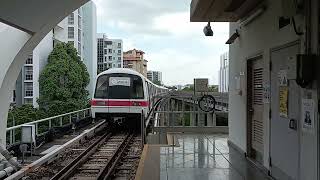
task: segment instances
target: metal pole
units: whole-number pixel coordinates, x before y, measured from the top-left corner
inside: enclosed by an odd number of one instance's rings
[[[141,141],[142,149],[144,147],[145,141],[145,127],[144,116],[144,112],[142,109],[141,114]]]

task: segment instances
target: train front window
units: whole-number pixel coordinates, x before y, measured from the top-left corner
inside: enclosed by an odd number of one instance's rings
[[[108,98],[111,99],[130,99],[130,87],[131,81],[130,77],[123,77],[117,76],[115,77],[113,76],[109,78],[109,83]]]
[[[110,74],[108,75],[103,75],[98,78],[96,88],[95,94],[95,98],[110,99],[144,99],[143,82],[141,78],[141,77],[133,75],[125,74]]]
[[[108,81],[108,77],[106,76],[100,76],[97,82],[95,94],[95,98],[107,98]]]

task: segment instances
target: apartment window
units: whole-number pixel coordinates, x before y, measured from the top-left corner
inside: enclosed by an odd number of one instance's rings
[[[121,64],[118,64],[118,68],[121,68]]]
[[[81,55],[81,44],[82,43],[78,42],[78,54]]]
[[[28,97],[32,97],[33,95],[33,83],[24,83],[25,96]]]
[[[68,27],[68,38],[74,38],[74,27]]]
[[[118,61],[121,61],[121,57],[118,57]]]
[[[121,50],[118,50],[118,54],[121,54]]]
[[[121,43],[118,43],[118,48],[121,48]]]
[[[31,66],[26,66],[25,69],[25,80],[33,80],[33,67]]]
[[[104,54],[107,54],[107,49],[104,49]]]
[[[68,17],[68,23],[69,25],[73,25],[74,23],[74,13],[71,13]]]
[[[113,53],[115,53],[115,50],[113,50]]]
[[[104,69],[103,64],[98,64],[98,73],[102,72]]]
[[[100,58],[99,56],[98,61],[100,63],[104,62],[103,61],[103,58]]]
[[[112,49],[108,49],[108,53],[112,53]]]
[[[104,41],[104,46],[107,47],[107,45],[112,45],[112,41]]]
[[[115,57],[113,57],[113,60],[115,60]]]
[[[108,63],[108,67],[112,68],[110,67],[112,67],[112,63]]]
[[[108,56],[108,59],[111,60],[112,60],[112,56]]]
[[[81,35],[81,31],[82,30],[78,29],[78,41],[81,42],[81,37],[82,33]]]
[[[33,57],[31,56],[29,56],[28,59],[27,59],[25,64],[33,64]]]
[[[31,98],[24,98],[24,104],[33,104],[33,99]]]
[[[113,64],[113,68],[114,67],[117,65]]]
[[[78,16],[78,28],[80,28],[81,30],[82,26],[82,20],[81,16]]]
[[[104,60],[107,61],[107,56],[106,57],[105,55]]]

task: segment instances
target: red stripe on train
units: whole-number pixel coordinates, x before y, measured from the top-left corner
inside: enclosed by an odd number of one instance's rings
[[[149,106],[149,102],[147,101],[124,101],[108,100],[91,100],[91,105],[94,106],[138,106],[145,107]]]

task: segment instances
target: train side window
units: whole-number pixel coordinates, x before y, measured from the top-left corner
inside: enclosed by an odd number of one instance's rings
[[[144,97],[143,83],[141,78],[137,76],[136,78],[135,76],[132,78],[133,80],[132,86],[131,99],[143,99]]]

